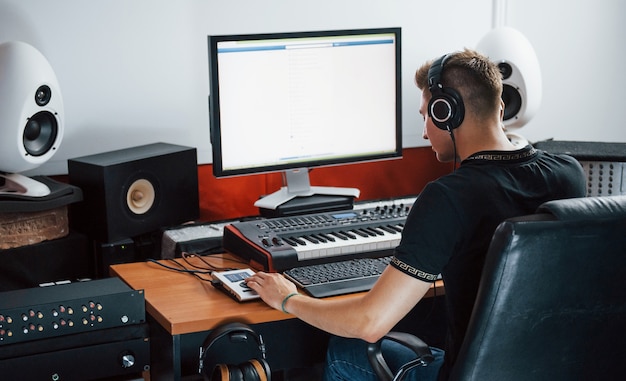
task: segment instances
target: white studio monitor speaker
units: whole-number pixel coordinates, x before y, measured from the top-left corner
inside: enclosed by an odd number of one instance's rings
[[[478,43],[476,50],[489,57],[493,62],[497,63],[503,77],[503,91],[502,98],[505,104],[503,124],[507,130],[523,127],[534,117],[540,105],[542,96],[542,82],[539,61],[533,48],[528,40],[522,33],[511,27],[497,27],[488,32]]]
[[[56,152],[63,138],[64,125],[63,102],[56,75],[48,61],[39,51],[30,45],[22,42],[5,42],[0,45],[0,176],[4,181],[0,183],[0,194],[16,194],[35,197],[48,195],[51,191],[44,185],[18,173],[36,168],[48,161]]]

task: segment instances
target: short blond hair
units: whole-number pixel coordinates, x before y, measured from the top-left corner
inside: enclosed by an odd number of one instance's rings
[[[462,97],[466,113],[470,113],[480,120],[488,119],[494,112],[499,114],[502,91],[502,76],[496,64],[491,61],[485,56],[473,50],[467,48],[462,51],[449,54],[441,75],[441,84],[446,87],[450,87],[456,90]],[[434,59],[423,64],[415,73],[415,83],[422,91],[430,97],[430,92],[428,84],[428,72]]]

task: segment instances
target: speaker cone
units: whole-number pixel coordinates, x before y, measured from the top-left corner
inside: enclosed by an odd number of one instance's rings
[[[505,62],[502,62],[498,64],[499,71],[501,72],[502,78],[504,80],[508,79],[512,74],[513,70],[510,64]]]
[[[137,215],[143,215],[149,211],[154,203],[155,199],[155,190],[151,182],[145,179],[137,179],[130,186],[126,196],[127,205],[131,212]]]
[[[517,116],[522,106],[522,98],[520,93],[517,88],[512,86],[508,84],[503,85],[502,99],[505,105],[504,114],[503,118],[505,121]]]
[[[42,85],[36,90],[35,95],[35,100],[36,104],[40,106],[44,106],[49,103],[49,102],[51,98],[51,91],[50,87],[46,85]]]
[[[35,114],[27,120],[23,133],[23,146],[28,154],[34,156],[40,156],[46,154],[54,144],[57,137],[58,129],[57,119],[50,111],[42,111]]]

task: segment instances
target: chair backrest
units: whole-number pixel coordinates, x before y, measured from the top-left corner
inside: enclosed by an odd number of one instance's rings
[[[626,378],[626,196],[590,197],[547,202],[533,215],[507,220],[498,227],[491,242],[470,324],[460,353],[452,372],[451,380],[508,380],[613,380]]]

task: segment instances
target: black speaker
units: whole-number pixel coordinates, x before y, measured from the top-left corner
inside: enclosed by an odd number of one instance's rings
[[[199,216],[197,164],[196,148],[187,147],[163,143],[156,143],[68,160],[69,182],[83,190],[83,201],[70,206],[69,225],[87,234],[91,239],[101,242],[114,242],[193,220]]]
[[[219,327],[212,331],[203,343],[200,349],[199,366],[199,371],[206,381],[271,381],[271,371],[266,359],[265,345],[261,336],[245,324],[234,322]],[[235,365],[220,363],[214,360],[216,352],[223,356],[236,347],[239,355],[249,359],[251,349],[260,355]],[[231,348],[218,347],[220,342],[224,343]]]
[[[431,98],[428,105],[428,114],[431,118],[434,124],[440,129],[450,131],[460,126],[464,118],[464,103],[459,93],[453,88],[443,86],[441,82],[441,77],[448,55],[445,55],[434,61],[429,69],[428,74],[428,83],[431,94]]]

